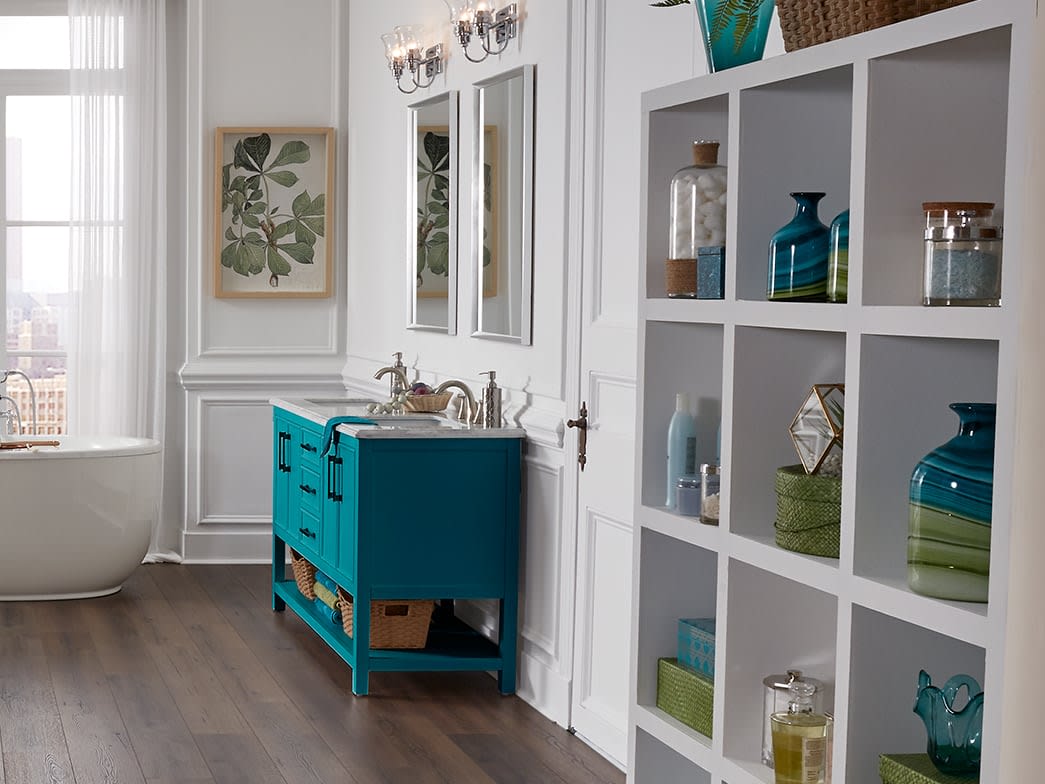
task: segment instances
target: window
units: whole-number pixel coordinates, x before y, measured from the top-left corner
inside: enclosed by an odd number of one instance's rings
[[[0,167],[5,185],[0,198],[0,294],[6,306],[6,342],[0,349],[0,369],[19,369],[32,379],[36,395],[39,434],[65,433],[67,340],[70,325],[69,264],[69,226],[71,202],[71,107],[69,93],[69,20],[58,13],[52,3],[39,4],[39,16],[0,16],[0,113],[7,143],[0,147]],[[31,423],[28,386],[15,375],[0,389],[0,393],[13,399],[20,409],[25,433]],[[0,400],[0,411],[10,403]]]

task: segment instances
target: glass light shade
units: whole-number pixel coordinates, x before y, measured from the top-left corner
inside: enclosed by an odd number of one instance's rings
[[[790,427],[791,438],[807,474],[814,474],[819,471],[828,455],[842,448],[844,417],[844,384],[818,384],[813,386],[809,395],[801,406]]]
[[[421,42],[424,37],[424,27],[421,25],[403,25],[393,28],[399,38],[400,43],[405,53],[418,52],[423,48]]]
[[[402,54],[400,50],[399,37],[395,32],[391,33],[382,34],[381,39],[385,47],[385,55],[390,64]]]
[[[473,0],[443,0],[449,9],[450,19],[452,23],[459,22],[470,22],[472,18],[472,12]]]
[[[492,14],[492,10],[490,4],[487,0],[473,0],[474,4],[474,11],[477,13],[483,12],[482,13]]]

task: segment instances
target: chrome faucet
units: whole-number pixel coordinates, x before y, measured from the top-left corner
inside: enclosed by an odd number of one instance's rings
[[[38,433],[37,420],[37,408],[34,388],[31,380],[22,370],[12,369],[13,370],[0,371],[0,385],[6,383],[11,375],[21,376],[27,384],[30,395],[30,402],[32,427],[31,431],[34,435]],[[17,405],[12,398],[6,398],[10,400],[17,411]],[[19,433],[21,429],[21,417],[19,411]]]
[[[390,398],[394,399],[400,394],[408,390],[411,385],[407,377],[405,365],[401,362],[402,356],[402,352],[395,352],[394,357],[395,361],[394,365],[383,367],[375,373],[374,378],[379,380],[390,373],[394,376],[390,381]]]
[[[20,436],[22,431],[22,421],[19,409],[16,402],[11,398],[5,395],[0,395],[0,403],[7,401],[10,405],[6,408],[0,411],[0,424],[6,420],[6,426],[0,426],[0,441],[5,440],[5,436]]]
[[[468,386],[462,382],[457,380],[447,380],[438,385],[435,390],[435,394],[440,394],[451,388],[459,389],[463,393],[468,405],[468,422],[471,424],[477,424],[479,415],[479,407],[472,392]]]

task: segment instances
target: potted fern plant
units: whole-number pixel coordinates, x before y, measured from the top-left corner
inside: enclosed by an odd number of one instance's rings
[[[763,54],[774,7],[774,0],[695,0],[701,32],[710,73],[760,60]],[[650,4],[654,7],[669,7],[690,4],[692,0],[661,0]]]

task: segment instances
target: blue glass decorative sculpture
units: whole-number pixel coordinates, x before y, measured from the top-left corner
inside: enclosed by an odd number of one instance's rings
[[[927,752],[932,762],[942,773],[961,776],[978,774],[981,760],[982,716],[984,695],[978,682],[970,676],[962,674],[955,675],[946,682],[942,689],[931,684],[930,676],[922,669],[919,674],[917,697],[913,711],[925,722],[928,738]],[[959,693],[964,686],[967,700],[961,709],[954,709]]]

